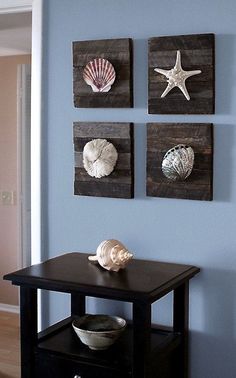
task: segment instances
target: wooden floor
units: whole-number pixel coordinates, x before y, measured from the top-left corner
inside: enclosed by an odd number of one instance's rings
[[[20,378],[19,345],[19,315],[5,312],[0,312],[0,378]]]

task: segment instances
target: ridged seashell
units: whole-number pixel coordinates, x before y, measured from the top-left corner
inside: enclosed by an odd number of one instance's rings
[[[162,164],[162,171],[165,176],[169,179],[173,181],[182,181],[186,179],[191,173],[193,168],[194,160],[194,153],[193,149],[189,146],[179,144],[167,151],[163,159]]]
[[[101,242],[97,248],[95,256],[88,256],[88,260],[97,262],[105,269],[113,271],[117,271],[116,272],[125,267],[128,262],[133,256],[120,241],[114,239],[106,240]]]
[[[108,60],[101,58],[95,58],[95,59],[89,62],[85,67],[83,71],[83,77],[86,83],[91,86],[93,92],[107,92],[111,89],[111,85],[114,83],[116,76],[115,70],[113,66]]]
[[[99,178],[110,175],[114,169],[117,161],[118,155],[117,151],[113,144],[109,142],[105,139],[95,139],[85,144],[83,151],[83,164],[85,169],[90,176],[97,178]]]

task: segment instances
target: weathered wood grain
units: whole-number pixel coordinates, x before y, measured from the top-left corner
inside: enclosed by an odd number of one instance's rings
[[[86,171],[82,168],[75,168],[75,181],[79,181],[84,182],[91,183],[95,181],[98,182],[113,184],[115,183],[118,184],[121,182],[121,177],[122,179],[122,184],[131,184],[131,179],[130,170],[121,169],[117,169],[108,176],[101,178],[103,179],[98,179],[94,180],[94,178],[90,176],[88,178],[88,175]]]
[[[73,129],[74,153],[75,168],[74,175],[74,194],[78,195],[119,198],[133,198],[134,194],[134,172],[133,167],[134,163],[133,154],[133,125],[129,123],[118,123],[106,122],[102,123],[96,122],[74,122]],[[114,145],[118,153],[118,159],[114,171],[108,176],[100,178],[100,179],[89,176],[83,166],[83,149],[86,143],[94,139],[98,139],[99,138],[106,139]]]
[[[148,98],[148,112],[151,114],[213,114],[215,110],[215,51],[214,34],[199,34],[197,35],[183,35],[177,36],[157,37],[149,39],[149,65]],[[163,99],[161,96],[168,84],[165,76],[154,71],[154,67],[169,70],[175,66],[177,49],[181,51],[181,56],[182,66],[184,70],[188,71],[200,69],[203,73],[191,77],[186,80],[186,86],[190,96],[190,101],[186,100],[179,88],[174,88]]]
[[[98,40],[86,41],[81,41],[73,42],[73,83],[74,103],[75,107],[92,108],[103,108],[114,107],[118,108],[133,107],[133,68],[132,45],[132,40],[127,38],[125,39]],[[105,93],[94,93],[91,88],[91,87],[86,84],[83,78],[83,70],[88,62],[99,57],[106,59],[110,61],[114,67],[116,72],[116,79],[109,92]]]
[[[178,123],[149,123],[147,126],[147,175],[146,190],[148,196],[201,200],[213,200],[213,125],[200,123],[196,124]],[[166,178],[163,173],[161,168],[163,158],[166,152],[177,144],[186,144],[193,148],[195,156],[193,170],[191,174],[185,181],[179,182],[174,182]]]
[[[130,132],[129,123],[120,123],[108,122],[104,123],[98,122],[74,122],[74,137],[84,138],[89,137],[90,139],[92,134],[93,138],[110,138],[125,139],[129,139],[130,137]]]

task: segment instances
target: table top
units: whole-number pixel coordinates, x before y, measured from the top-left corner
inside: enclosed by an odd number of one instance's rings
[[[39,264],[33,265],[27,268],[5,275],[4,279],[12,281],[13,284],[23,286],[63,292],[77,292],[88,296],[108,298],[123,300],[130,302],[137,300],[143,300],[153,302],[163,296],[191,278],[201,270],[194,266],[136,259],[132,259],[125,268],[117,272],[107,271],[97,264],[93,262],[88,261],[88,253],[72,252],[56,257]]]

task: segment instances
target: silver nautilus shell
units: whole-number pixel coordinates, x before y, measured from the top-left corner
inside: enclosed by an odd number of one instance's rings
[[[101,58],[95,58],[95,59],[89,62],[85,67],[83,71],[83,77],[86,83],[91,86],[93,92],[108,92],[111,88],[111,87],[115,80],[116,76],[115,70],[113,66],[108,60]]]
[[[118,155],[117,151],[113,144],[109,142],[105,139],[94,139],[89,142],[84,146],[83,153],[83,164],[85,169],[89,175],[96,178],[101,178],[110,175],[114,169],[117,161]]]
[[[162,171],[165,176],[169,179],[173,181],[182,181],[186,179],[191,173],[193,168],[194,162],[194,152],[192,147],[180,144],[167,151],[163,158],[162,165]]]
[[[124,268],[128,262],[133,256],[133,254],[129,252],[125,246],[119,241],[114,239],[110,239],[102,242],[98,246],[96,251],[96,255],[87,257],[91,261],[97,262],[105,269],[113,271],[118,271]]]

